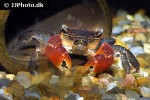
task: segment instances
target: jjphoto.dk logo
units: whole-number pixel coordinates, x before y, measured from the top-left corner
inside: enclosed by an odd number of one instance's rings
[[[44,7],[44,4],[41,2],[35,3],[37,4],[31,3],[25,3],[22,2],[18,3],[4,3],[4,7],[7,8],[11,7],[10,8],[24,7],[38,7],[36,8]]]

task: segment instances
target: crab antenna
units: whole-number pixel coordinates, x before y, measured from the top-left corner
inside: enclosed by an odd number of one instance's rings
[[[64,24],[63,23],[62,28],[63,30],[67,32],[68,32],[68,26]]]
[[[97,28],[96,27],[95,32],[99,34],[97,34],[98,36],[102,35],[103,31],[103,29],[101,28]]]

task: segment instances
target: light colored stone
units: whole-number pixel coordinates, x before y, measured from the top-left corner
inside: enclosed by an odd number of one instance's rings
[[[123,32],[123,28],[120,26],[114,26],[112,30],[112,34],[114,35],[121,34],[119,33]]]
[[[130,28],[132,26],[128,25],[124,25],[122,26],[123,30],[126,30]]]
[[[1,96],[4,92],[4,89],[0,89],[0,94]]]
[[[21,72],[17,74],[15,78],[19,83],[21,85],[25,87],[23,88],[27,88],[31,86],[32,84],[31,79],[31,75],[29,73],[25,72]]]
[[[6,77],[7,78],[11,80],[14,80],[12,79],[16,76],[13,74],[7,74]]]
[[[59,78],[60,77],[56,75],[52,75],[50,80],[49,81],[50,84],[54,85],[58,83]]]
[[[150,43],[147,42],[147,43],[142,44],[144,45],[144,49],[145,53],[146,53],[150,54]]]
[[[1,71],[0,72],[0,76],[5,77],[6,75],[6,73]]]
[[[150,88],[144,87],[145,86],[141,87],[141,93],[143,97],[150,97]]]
[[[2,97],[8,100],[13,100],[13,96],[12,95],[8,93],[4,93],[3,95],[2,93]]]
[[[127,14],[126,17],[128,20],[133,21],[134,21],[134,16],[132,15]]]
[[[132,36],[128,37],[124,37],[120,40],[124,42],[129,43],[134,41],[134,37],[130,37]]]
[[[130,50],[135,56],[136,54],[136,56],[140,54],[144,54],[145,52],[143,48],[139,46],[134,47],[130,48]]]
[[[125,93],[129,100],[133,100],[131,99],[135,100],[139,100],[140,99],[140,95],[136,92],[135,91],[126,89],[125,92]]]
[[[86,76],[82,78],[82,86],[87,85],[92,85],[92,80],[87,76]]]
[[[134,15],[135,22],[136,21],[141,22],[145,21],[145,20],[141,14],[137,13]]]
[[[144,33],[139,33],[135,35],[135,41],[139,41],[146,42],[147,40],[147,38]]]
[[[107,91],[111,90],[112,89],[117,86],[117,84],[113,82],[111,84],[110,82],[107,86]]]

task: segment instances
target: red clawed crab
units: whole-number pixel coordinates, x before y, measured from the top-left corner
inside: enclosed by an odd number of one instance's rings
[[[35,49],[31,56],[31,59],[29,64],[30,70],[34,75],[36,68],[36,62],[38,58],[38,53],[42,53],[46,55],[51,62],[61,71],[64,71],[62,64],[65,61],[67,69],[70,70],[72,66],[71,58],[70,58],[69,54],[82,55],[86,57],[91,58],[87,62],[82,69],[81,74],[85,74],[91,67],[92,65],[93,69],[91,73],[96,73],[101,72],[109,68],[114,62],[114,57],[118,56],[118,53],[121,59],[122,65],[126,73],[130,73],[131,66],[132,66],[137,69],[135,70],[138,71],[139,69],[139,63],[133,54],[127,49],[126,48],[119,45],[114,45],[116,39],[112,38],[101,38],[103,31],[103,29],[97,28],[93,31],[86,30],[80,29],[76,29],[70,28],[65,25],[61,25],[63,26],[58,34],[43,34],[42,32],[36,31],[29,31],[24,33],[19,36],[19,40],[18,41],[14,47],[13,51],[17,50],[24,47],[27,44],[33,39],[36,39],[39,43],[39,44]]]

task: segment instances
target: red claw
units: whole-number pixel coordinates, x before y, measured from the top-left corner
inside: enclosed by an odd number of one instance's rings
[[[113,55],[114,53],[114,51],[110,45],[106,43],[103,43],[102,45],[95,54],[95,56],[90,59],[85,65],[84,70],[83,68],[83,73],[86,73],[88,69],[92,66],[93,66],[93,70],[92,73],[96,73],[101,72],[107,69],[111,66],[114,61]]]
[[[49,60],[60,70],[62,70],[62,66],[61,65],[64,60],[66,63],[66,65],[70,71],[71,67],[71,59],[69,55],[68,55],[66,50],[63,46],[62,48],[62,41],[59,35],[54,35],[56,36],[53,36],[49,39],[48,44],[45,49],[45,53]]]

